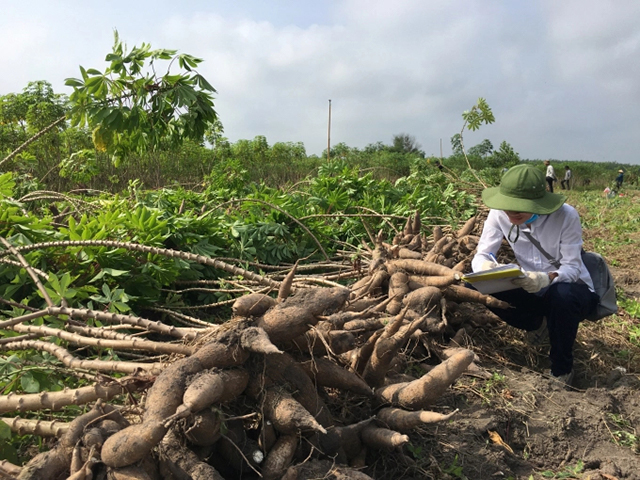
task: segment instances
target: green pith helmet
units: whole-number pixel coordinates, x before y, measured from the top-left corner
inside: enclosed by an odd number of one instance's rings
[[[564,195],[547,192],[544,174],[535,167],[525,164],[521,164],[513,167],[504,173],[499,187],[486,188],[482,193],[482,200],[490,209],[505,210],[538,214],[549,214],[559,209],[567,199]]]

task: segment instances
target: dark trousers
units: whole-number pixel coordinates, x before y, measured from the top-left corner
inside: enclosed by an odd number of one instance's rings
[[[570,189],[569,180],[562,180],[561,183],[562,189]]]
[[[548,184],[549,190],[549,192],[553,193],[553,188],[554,178],[552,177],[546,177],[546,180]]]
[[[579,322],[595,309],[598,301],[597,295],[589,290],[585,284],[571,283],[556,283],[536,294],[531,294],[520,288],[491,295],[510,304],[515,308],[503,309],[490,309],[508,324],[517,328],[531,331],[540,328],[543,316],[546,315],[551,347],[549,356],[551,363],[551,373],[556,377],[570,372],[573,367],[573,345],[576,338]]]

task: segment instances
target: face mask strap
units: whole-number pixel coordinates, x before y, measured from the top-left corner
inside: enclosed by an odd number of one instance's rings
[[[511,243],[515,243],[519,238],[519,233],[520,235],[519,229],[519,225],[512,224],[507,236],[507,238]],[[511,239],[512,233],[514,229],[514,226],[516,230],[515,239]]]
[[[531,217],[531,218],[524,222],[525,224],[529,224],[535,221],[540,216],[537,214],[533,214]]]

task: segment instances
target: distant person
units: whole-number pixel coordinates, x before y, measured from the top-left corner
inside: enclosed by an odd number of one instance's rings
[[[619,190],[621,188],[624,178],[624,172],[621,168],[619,171],[618,169],[618,174],[616,178],[615,179],[616,186],[616,190]]]
[[[553,194],[554,190],[553,187],[553,183],[558,180],[557,179],[553,166],[551,165],[549,160],[545,160],[544,163],[546,167],[546,172],[545,176],[548,187],[548,191]]]
[[[440,161],[436,160],[435,162],[435,166],[441,171],[445,170],[444,169],[444,166],[442,165]]]
[[[570,168],[568,165],[564,167],[565,169],[565,174],[563,179],[561,182],[561,188],[564,189],[570,190],[570,183],[572,175],[572,173]]]

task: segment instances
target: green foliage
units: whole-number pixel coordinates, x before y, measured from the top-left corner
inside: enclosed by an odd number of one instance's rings
[[[59,175],[64,178],[68,178],[77,183],[86,183],[88,182],[99,173],[96,157],[96,152],[93,150],[83,149],[73,153],[67,158],[61,161],[59,165],[60,169]]]
[[[145,43],[130,50],[121,41],[116,30],[112,52],[104,58],[109,64],[103,72],[93,68],[80,67],[81,78],[68,78],[65,83],[75,89],[69,98],[71,104],[70,117],[72,126],[87,127],[93,132],[93,140],[97,150],[111,153],[116,164],[129,152],[145,153],[162,147],[179,145],[185,138],[202,142],[207,131],[217,119],[212,96],[216,90],[195,70],[202,60],[187,54],[179,54],[174,50],[160,49],[152,50],[150,45]],[[157,74],[162,61],[169,63],[163,76]],[[178,73],[172,73],[171,68],[175,63],[182,70]]]
[[[459,456],[456,454],[451,464],[442,468],[442,472],[460,480],[468,480],[468,476],[464,475],[462,465],[458,465]]]
[[[545,478],[560,479],[578,479],[582,477],[582,473],[584,470],[584,462],[579,459],[576,465],[572,466],[566,465],[561,471],[555,472],[548,470],[541,472],[540,475]]]
[[[479,129],[482,124],[490,124],[494,122],[495,118],[490,107],[484,98],[479,98],[476,104],[468,111],[463,112],[462,117],[465,123],[465,126],[470,130],[474,131]]]

